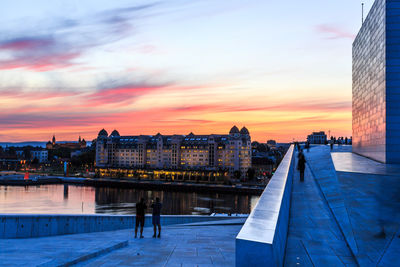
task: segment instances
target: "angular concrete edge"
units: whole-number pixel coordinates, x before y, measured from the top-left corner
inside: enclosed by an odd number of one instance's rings
[[[279,259],[277,259],[272,247],[270,244],[266,243],[251,241],[240,239],[236,239],[236,266],[279,266],[273,263],[279,262]]]
[[[245,222],[247,218],[248,217],[240,218],[241,217],[235,218],[234,217],[231,219],[222,220],[212,221],[212,220],[205,222],[186,223],[182,224],[175,224],[172,226],[170,227],[176,228],[190,226],[210,226],[237,225],[243,225]]]
[[[135,215],[69,215],[47,214],[0,214],[0,239],[27,238],[72,234],[95,232],[109,231],[126,229],[134,227]],[[214,221],[230,220],[233,217],[186,215],[161,215],[161,225],[168,225]],[[146,215],[145,226],[151,226],[151,215]]]
[[[308,164],[313,175],[332,213],[347,244],[355,259],[357,260],[358,248],[357,244],[355,240],[352,226],[341,190],[340,189],[340,185],[336,174],[336,170],[330,152],[329,147],[325,146],[320,146],[315,148],[313,156],[307,158]]]
[[[254,208],[236,238],[236,266],[283,266],[289,222],[289,216],[294,167],[294,147],[292,144],[274,175]]]
[[[130,241],[126,240],[105,248],[93,251],[73,259],[69,259],[65,262],[63,262],[59,259],[52,260],[46,263],[39,265],[40,267],[61,266],[63,267],[70,266],[83,262],[102,255],[121,248],[128,246],[129,242]]]

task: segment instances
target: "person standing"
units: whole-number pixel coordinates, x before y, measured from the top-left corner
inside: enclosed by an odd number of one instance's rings
[[[306,160],[304,154],[301,153],[299,156],[298,162],[298,166],[297,167],[300,173],[300,181],[303,182],[304,182],[304,175]]]
[[[159,197],[157,197],[156,200],[156,202],[151,205],[152,209],[153,209],[152,216],[152,222],[154,229],[153,239],[154,237],[155,239],[157,232],[157,225],[158,227],[158,236],[156,237],[160,238],[161,236],[161,226],[160,219],[162,204]]]
[[[143,238],[143,229],[145,221],[145,211],[147,208],[144,198],[141,198],[140,202],[136,203],[136,215],[135,234],[135,238],[137,238],[138,225],[139,226],[140,224],[140,238]]]

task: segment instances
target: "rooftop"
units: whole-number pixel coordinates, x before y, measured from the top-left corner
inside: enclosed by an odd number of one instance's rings
[[[318,145],[304,151],[307,162],[304,182],[299,182],[299,172],[294,168],[297,164],[296,151],[291,159],[283,159],[282,168],[275,175],[287,174],[289,184],[293,180],[292,186],[288,191],[291,197],[290,205],[280,207],[265,195],[250,216],[249,228],[242,234],[259,232],[262,227],[273,231],[272,225],[266,225],[268,218],[278,218],[279,214],[270,210],[289,209],[287,220],[288,230],[283,252],[285,266],[400,266],[400,166],[383,164],[351,153],[351,146],[334,146],[333,150],[324,145]],[[118,265],[163,266],[203,265],[214,266],[233,266],[238,252],[235,240],[244,222],[243,218],[221,221],[211,221],[167,226],[163,227],[162,239],[151,239],[152,228],[145,228],[145,239],[134,239],[132,229],[25,239],[10,239],[0,243],[0,263],[33,265],[46,264],[68,264],[72,262],[85,266],[114,266]],[[278,180],[268,190],[279,196],[279,189],[286,185]],[[282,237],[278,237],[270,242],[280,242]],[[261,222],[265,216],[265,223],[260,226],[255,222]],[[281,220],[274,227],[282,227]],[[20,251],[24,252],[25,257],[20,257]],[[262,239],[263,234],[257,235]]]
[[[220,222],[197,223],[167,226],[163,227],[161,239],[152,238],[153,231],[152,227],[144,227],[144,239],[135,239],[133,229],[90,233],[33,238],[17,239],[0,239],[0,259],[1,265],[12,266],[68,266],[74,264],[81,266],[180,266],[189,264],[195,266],[234,266],[235,237],[239,231],[244,219],[225,220],[222,226]],[[24,256],[21,257],[21,250]]]
[[[400,240],[400,166],[386,165],[351,153],[351,146],[335,146],[332,153],[328,146],[316,146],[304,152],[307,160],[307,165],[305,173],[305,182],[299,182],[299,172],[294,175],[288,237],[285,258],[285,265],[290,266],[294,264],[321,266],[399,266]]]

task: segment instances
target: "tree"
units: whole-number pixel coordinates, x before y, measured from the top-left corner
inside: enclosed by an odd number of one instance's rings
[[[39,164],[39,160],[35,157],[31,162],[32,165],[36,165]]]
[[[255,176],[255,170],[253,168],[249,168],[247,171],[247,176],[249,180],[253,180]]]
[[[233,175],[235,179],[239,180],[241,177],[241,172],[239,170],[235,170],[237,171],[234,171]]]

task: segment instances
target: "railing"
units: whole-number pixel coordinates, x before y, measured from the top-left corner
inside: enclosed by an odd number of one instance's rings
[[[236,238],[236,266],[283,266],[288,229],[290,204],[293,177],[295,161],[294,152],[294,146],[291,145],[280,165],[262,194],[258,202],[246,221],[241,230]]]

